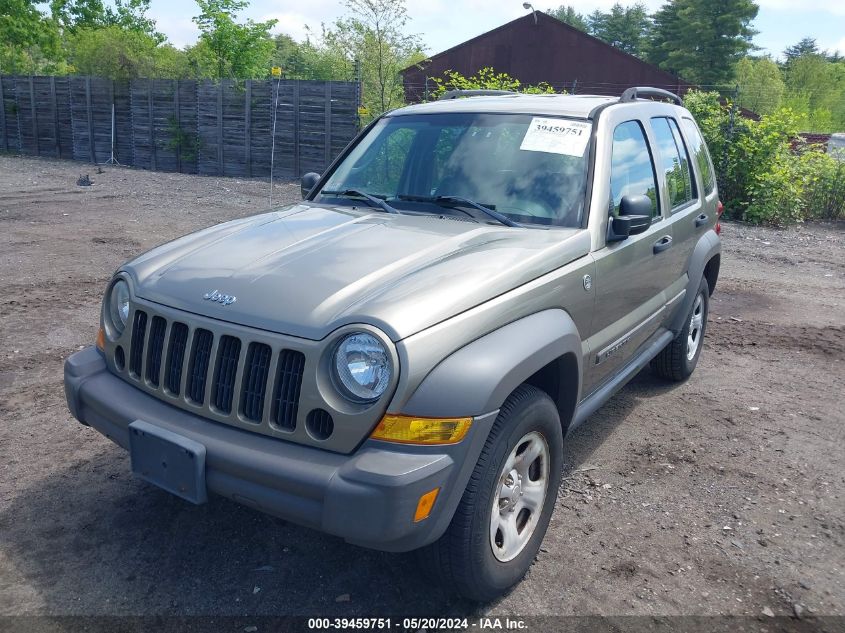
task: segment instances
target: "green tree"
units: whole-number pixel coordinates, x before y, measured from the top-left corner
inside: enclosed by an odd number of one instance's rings
[[[186,51],[178,48],[168,43],[158,44],[154,52],[155,72],[155,77],[178,79],[191,79],[196,77],[196,73],[191,65]]]
[[[146,15],[150,7],[150,0],[115,0],[115,8],[107,7],[107,20],[109,25],[119,26],[123,28],[144,33],[155,39],[158,43],[162,43],[166,40],[166,36],[156,30],[156,22]]]
[[[771,58],[765,57],[757,59],[746,57],[738,62],[735,69],[736,75],[735,79],[739,92],[739,105],[759,114],[769,114],[773,112],[780,106],[785,90],[785,85],[780,68]]]
[[[332,25],[323,29],[322,44],[334,56],[349,61],[358,60],[361,64],[363,102],[375,115],[404,104],[403,84],[399,73],[402,69],[423,59],[422,44],[419,36],[406,33],[408,17],[404,0],[345,0],[349,15],[338,20]]]
[[[725,85],[733,79],[735,65],[752,47],[751,39],[755,32],[751,27],[751,22],[757,16],[758,6],[751,0],[671,0],[654,14],[653,36],[648,53],[649,61],[692,82],[708,86]]]
[[[547,9],[545,13],[567,24],[584,32],[589,32],[587,18],[582,14],[577,12],[574,7],[567,5],[561,5],[554,9]]]
[[[651,20],[645,5],[639,3],[625,8],[621,4],[615,3],[609,12],[605,13],[597,10],[588,17],[589,32],[596,37],[630,54],[642,57],[645,53],[645,44],[651,25]]]
[[[141,31],[128,29],[113,25],[96,28],[86,27],[77,29],[67,37],[68,59],[77,73],[104,77],[116,80],[122,80],[145,77],[166,78],[182,78],[188,76],[190,72],[185,53],[167,45],[160,45],[154,37]]]
[[[272,65],[280,67],[287,78],[297,78],[302,65],[300,44],[293,38],[286,34],[279,34],[274,37],[274,44],[275,48],[272,58]]]
[[[784,51],[784,55],[787,65],[794,59],[807,55],[820,55],[821,53],[817,45],[816,39],[811,37],[803,37],[800,41],[793,45],[787,47]]]
[[[101,0],[50,0],[50,8],[52,16],[64,33],[73,33],[79,28],[98,28],[106,25],[106,7]]]
[[[157,43],[163,43],[167,37],[156,30],[156,22],[146,15],[150,7],[150,0],[114,0],[113,6],[104,4],[103,0],[51,0],[50,5],[51,15],[63,32],[72,34],[82,28],[98,28],[113,26],[143,33],[155,39]]]
[[[202,13],[192,19],[201,32],[197,45],[192,48],[189,54],[200,76],[210,76],[218,79],[229,78],[236,78],[240,79],[262,77],[268,74],[276,44],[269,33],[278,20],[259,22],[248,20],[244,23],[238,23],[235,19],[238,13],[248,6],[248,2],[241,0],[196,0]]]
[[[284,77],[291,79],[320,80],[354,80],[354,70],[353,65],[338,48],[315,44],[310,36],[302,42],[298,42],[288,35],[280,34],[275,37],[275,51],[273,55],[273,65],[281,67]]]
[[[58,28],[54,21],[41,13],[32,0],[0,0],[0,73],[31,73],[40,72],[54,64],[59,56],[60,45]]]
[[[839,131],[845,127],[845,62],[831,62],[821,53],[807,52],[793,58],[785,67],[784,74],[786,84],[784,102],[799,114],[801,128],[805,131],[822,132]]]

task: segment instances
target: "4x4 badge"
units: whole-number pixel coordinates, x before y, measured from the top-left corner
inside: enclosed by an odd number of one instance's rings
[[[220,303],[225,306],[236,302],[236,296],[219,293],[216,289],[212,291],[207,293],[202,297],[206,300],[209,300]]]

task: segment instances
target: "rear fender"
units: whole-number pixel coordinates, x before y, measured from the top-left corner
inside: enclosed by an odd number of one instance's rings
[[[721,242],[714,230],[709,230],[701,236],[694,249],[687,268],[688,278],[685,295],[670,323],[669,328],[675,335],[683,328],[685,320],[690,311],[707,264],[713,257],[721,253]]]

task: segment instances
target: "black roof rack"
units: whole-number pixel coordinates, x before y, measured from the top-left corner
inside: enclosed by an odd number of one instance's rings
[[[438,100],[446,100],[455,99],[463,97],[486,96],[494,96],[511,95],[520,94],[512,91],[500,90],[470,89],[472,90],[450,90],[441,95]]]
[[[635,101],[641,97],[655,97],[665,99],[669,99],[677,105],[682,106],[684,101],[676,94],[666,90],[652,87],[630,87],[623,92],[618,102],[625,103]]]

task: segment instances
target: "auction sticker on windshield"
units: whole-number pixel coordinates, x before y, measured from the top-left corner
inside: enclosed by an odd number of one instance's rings
[[[551,118],[533,117],[520,146],[520,150],[553,153],[578,157],[582,157],[590,137],[591,123]]]

